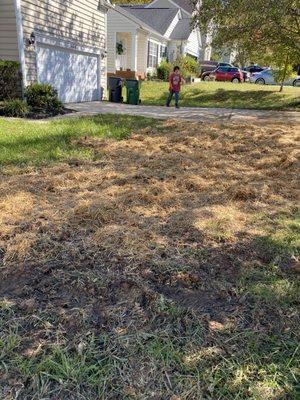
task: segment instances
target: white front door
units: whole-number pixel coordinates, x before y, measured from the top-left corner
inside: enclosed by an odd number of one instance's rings
[[[37,58],[38,80],[41,83],[48,83],[57,89],[59,97],[63,102],[81,102],[99,100],[101,99],[100,70],[100,57],[96,54],[87,53],[59,47],[52,46],[44,44],[39,44],[37,48]]]
[[[117,33],[116,41],[117,39],[116,48],[116,70],[118,70],[122,69],[125,71],[127,68],[127,40],[124,36],[123,38],[118,35]],[[118,54],[117,49],[118,51],[118,46],[121,50],[122,48],[122,54]]]

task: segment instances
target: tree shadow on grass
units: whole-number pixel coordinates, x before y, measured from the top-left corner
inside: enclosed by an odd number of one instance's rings
[[[300,106],[300,99],[292,99],[288,102],[285,96],[286,95],[263,90],[243,91],[227,89],[218,89],[213,93],[207,93],[207,91],[202,91],[198,89],[193,89],[187,93],[182,93],[182,99],[188,101],[190,100],[202,102],[207,103],[216,102],[219,106],[223,104],[225,105],[228,103],[234,107],[235,106],[241,108],[253,108],[257,107],[261,109],[265,108],[270,109],[282,108],[283,104],[285,108],[295,108]]]
[[[292,98],[287,100],[286,96],[283,92],[282,94],[272,91],[260,90],[249,90],[243,91],[228,89],[224,89],[220,88],[213,92],[209,92],[206,90],[202,90],[199,88],[194,88],[188,87],[187,91],[183,90],[180,95],[182,106],[201,107],[222,107],[248,109],[263,109],[270,110],[295,108],[295,109],[300,107],[300,98]],[[166,91],[157,98],[147,101],[150,104],[164,104],[169,93]]]

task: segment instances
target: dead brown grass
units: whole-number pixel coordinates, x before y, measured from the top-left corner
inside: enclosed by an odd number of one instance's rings
[[[238,233],[252,230],[249,222],[254,213],[275,210],[279,207],[287,209],[296,205],[298,193],[298,178],[295,172],[299,165],[299,154],[297,148],[298,133],[296,127],[282,126],[257,126],[212,124],[205,127],[196,123],[168,122],[161,123],[157,130],[153,129],[133,134],[130,140],[118,142],[107,141],[91,138],[79,139],[78,144],[100,150],[104,155],[100,163],[89,163],[79,166],[61,164],[22,174],[3,176],[1,182],[0,214],[1,224],[1,245],[4,250],[4,262],[7,268],[17,260],[35,261],[44,257],[34,243],[38,237],[50,243],[62,235],[77,233],[86,245],[90,244],[122,256],[126,254],[139,260],[152,258],[155,246],[166,246],[195,237],[207,238],[211,233],[213,238],[224,237],[234,240]]]
[[[75,335],[83,329],[84,321],[91,321],[95,329],[108,330],[118,335],[149,323],[148,311],[158,300],[157,294],[163,293],[177,303],[200,311],[209,322],[207,327],[212,331],[221,331],[228,326],[233,326],[241,311],[227,299],[234,298],[234,283],[240,273],[230,257],[240,260],[248,250],[245,265],[251,265],[250,239],[261,233],[261,226],[253,222],[258,215],[276,216],[278,212],[296,210],[299,198],[299,132],[295,126],[269,126],[215,123],[203,126],[196,123],[167,121],[159,122],[157,127],[134,133],[128,141],[101,140],[92,138],[79,139],[77,145],[91,147],[103,154],[101,161],[54,165],[24,170],[6,170],[0,181],[0,263],[2,278],[0,285],[1,295],[23,305],[24,299],[34,299],[33,308],[45,307],[59,319],[67,334]],[[200,357],[214,357],[223,352],[217,346],[190,352],[183,361],[188,365],[194,365]],[[35,345],[27,345],[31,352],[39,351],[40,339]],[[49,334],[52,328],[47,325],[49,340],[57,340]],[[213,249],[208,263],[206,249]],[[217,281],[220,276],[226,277],[225,281]],[[218,309],[219,320],[214,319]]]

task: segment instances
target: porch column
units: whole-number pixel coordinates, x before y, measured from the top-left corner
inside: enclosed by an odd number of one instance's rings
[[[137,33],[132,33],[132,37],[131,54],[131,70],[137,72],[137,60],[138,42],[138,37]]]

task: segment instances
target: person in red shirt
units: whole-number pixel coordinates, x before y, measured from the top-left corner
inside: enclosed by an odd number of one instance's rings
[[[175,107],[179,109],[179,95],[181,88],[181,84],[184,83],[184,80],[180,73],[180,68],[179,66],[175,66],[173,70],[173,73],[170,74],[169,79],[169,94],[167,100],[166,106],[169,107],[172,99],[174,94],[175,96]]]

